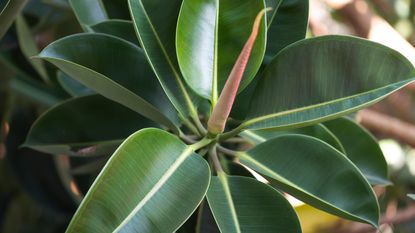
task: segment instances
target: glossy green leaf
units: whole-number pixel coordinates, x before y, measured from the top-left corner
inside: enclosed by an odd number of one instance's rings
[[[81,0],[69,0],[71,6],[78,20],[82,27],[86,27],[86,28],[90,25],[96,24],[100,22],[104,21],[108,19],[108,16],[104,6],[101,0],[87,0],[89,1]]]
[[[267,45],[265,59],[267,63],[285,47],[295,42],[305,38],[308,25],[308,16],[309,0],[266,0],[266,5],[272,7],[279,6],[272,19],[268,22]]]
[[[102,155],[113,152],[121,143],[122,141],[137,130],[147,127],[155,126],[155,124],[129,109],[99,95],[92,95],[68,100],[52,108],[45,113],[33,124],[25,142],[24,146],[44,152],[54,154],[63,154],[75,156],[87,156]]]
[[[184,0],[180,13],[177,29],[176,42],[177,54],[181,70],[186,81],[193,90],[200,95],[215,104],[219,94],[223,87],[231,70],[251,32],[254,21],[257,15],[265,6],[263,1],[253,0]],[[262,62],[265,53],[266,35],[266,20],[262,20],[260,30],[240,86],[238,90],[243,90],[255,76]]]
[[[272,184],[295,197],[315,207],[347,219],[357,221],[368,223],[377,227],[379,218],[379,209],[375,194],[367,181],[355,165],[345,156],[337,150],[320,140],[308,136],[300,135],[285,135],[267,141],[246,152],[241,152],[239,158],[241,163],[270,178]]]
[[[3,8],[0,8],[0,40],[1,40],[19,13],[23,8],[27,2],[27,0],[7,0],[4,4]]]
[[[344,148],[338,138],[329,130],[324,125],[320,124],[316,124],[311,126],[300,128],[284,131],[276,131],[254,130],[249,130],[243,131],[240,135],[247,140],[255,145],[259,144],[271,139],[278,137],[282,135],[291,134],[301,134],[311,136],[319,139],[329,144],[340,151],[345,152]]]
[[[58,70],[57,75],[57,80],[63,89],[69,94],[74,97],[88,95],[96,93],[90,89],[76,80],[72,78],[66,74]]]
[[[362,39],[344,36],[325,36],[301,41],[286,48],[275,57],[264,73],[255,90],[246,122],[242,123],[241,128],[260,129],[274,128],[279,129],[299,127],[309,125],[338,117],[357,110],[374,103],[411,82],[415,79],[415,70],[411,63],[399,53],[382,45]]]
[[[36,43],[32,34],[23,16],[19,15],[16,19],[16,29],[20,48],[22,52],[42,79],[49,84],[50,80],[47,71],[42,60],[34,59],[30,59],[39,53],[39,49],[37,47]]]
[[[196,107],[199,100],[196,95],[191,92],[185,85],[183,78],[181,76],[177,60],[175,44],[176,24],[182,0],[171,0],[167,1],[161,0],[129,0],[129,4],[132,17],[139,40],[147,57],[163,88],[170,100],[182,116],[192,115],[197,117]]]
[[[54,42],[47,47],[38,56],[54,64],[64,72],[91,89],[114,101],[122,104],[148,118],[153,120],[174,130],[177,128],[172,121],[162,113],[167,114],[172,120],[174,117],[174,112],[169,108],[169,104],[164,95],[156,95],[156,93],[165,94],[160,91],[159,84],[152,78],[152,72],[140,48],[122,39],[110,35],[94,33],[95,34],[81,34],[69,36]],[[161,110],[165,109],[163,113],[151,104],[155,105]]]
[[[142,233],[167,232],[173,232],[179,228],[198,206],[207,192],[210,180],[210,170],[206,161],[201,157],[193,152],[196,148],[192,146],[187,146],[176,137],[161,130],[155,129],[144,129],[130,136],[117,150],[108,162],[92,186],[72,220],[66,233],[98,232],[102,233],[111,232],[138,232]]]
[[[345,153],[350,160],[360,169],[370,183],[374,185],[377,184],[391,184],[388,180],[388,167],[382,151],[376,139],[365,129],[350,119],[346,118],[340,118],[338,119],[326,122],[324,124],[340,141],[345,149]]]
[[[131,21],[123,20],[107,20],[94,25],[91,25],[90,28],[93,32],[103,33],[115,36],[126,40],[139,46],[139,44],[135,31],[133,23]]]
[[[220,174],[216,177],[212,177],[211,183],[206,196],[215,219],[222,233],[246,233],[250,232],[254,233],[258,232],[265,233],[301,233],[300,223],[294,210],[286,199],[277,191],[271,187],[256,180],[251,178],[235,176],[228,176],[224,174]]]

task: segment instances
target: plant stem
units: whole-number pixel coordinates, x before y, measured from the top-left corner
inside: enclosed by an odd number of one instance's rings
[[[220,145],[217,145],[218,152],[219,151],[223,153],[231,156],[238,157],[238,154],[241,152],[233,150],[232,150],[224,147]]]
[[[196,128],[201,135],[202,136],[203,134],[203,136],[207,134],[207,130],[203,125],[198,116],[194,117],[192,117],[193,120],[196,126]]]
[[[227,140],[237,135],[242,132],[245,128],[245,126],[246,125],[242,124],[240,125],[236,128],[234,128],[234,129],[230,131],[220,135],[219,138],[219,142],[222,142]]]
[[[209,154],[211,158],[215,169],[218,174],[220,173],[224,173],[224,171],[219,160],[216,149],[216,145],[214,146],[212,146],[209,151]]]
[[[198,142],[195,143],[189,146],[191,147],[193,151],[195,151],[204,147],[210,144],[213,140],[208,138],[204,138]]]
[[[196,134],[200,136],[202,136],[199,131],[192,122],[184,117],[180,114],[179,113],[179,117],[182,121],[185,126],[191,131]]]

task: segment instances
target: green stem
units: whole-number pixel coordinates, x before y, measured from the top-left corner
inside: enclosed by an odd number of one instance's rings
[[[219,160],[216,149],[216,146],[212,146],[210,149],[209,154],[211,158],[215,169],[217,173],[217,174],[224,173],[224,171]]]
[[[204,136],[205,135],[207,134],[207,130],[203,125],[200,120],[198,116],[194,117],[192,117],[193,120],[196,126],[196,128],[199,132],[200,134]]]
[[[217,141],[221,142],[225,141],[237,135],[242,132],[245,128],[245,124],[244,123],[240,125],[236,128],[234,128],[234,129],[219,136],[219,140]]]
[[[238,157],[238,156],[241,152],[239,151],[231,150],[222,146],[218,145],[217,146],[218,150],[223,153],[231,156]]]
[[[184,117],[180,114],[179,113],[179,118],[181,119],[183,124],[191,131],[196,134],[200,136],[202,136],[199,131],[192,122]]]
[[[195,151],[204,147],[210,144],[213,140],[208,138],[204,138],[198,142],[195,143],[191,145],[190,146],[193,151]]]

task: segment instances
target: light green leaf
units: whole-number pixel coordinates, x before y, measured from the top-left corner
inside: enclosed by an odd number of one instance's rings
[[[36,120],[29,132],[24,146],[47,153],[56,154],[62,154],[74,156],[83,156],[110,155],[120,145],[122,141],[137,130],[147,127],[156,126],[155,124],[129,109],[118,104],[99,95],[91,95],[68,100],[54,107],[46,112]]]
[[[239,55],[252,30],[253,23],[257,15],[265,6],[263,1],[255,0],[184,0],[179,17],[177,29],[176,42],[177,54],[181,70],[186,81],[193,90],[204,98],[211,100],[214,106],[218,97],[231,71],[233,66]],[[258,36],[254,46],[240,86],[239,91],[243,90],[252,80],[257,72],[262,62],[265,53],[266,35],[266,20],[262,20]]]
[[[23,16],[19,15],[16,19],[16,29],[20,48],[22,52],[42,79],[47,83],[51,82],[50,81],[47,71],[42,60],[35,59],[31,59],[31,58],[39,53],[39,49],[38,49],[30,30]]]
[[[0,8],[0,40],[1,40],[3,36],[4,36],[11,25],[19,13],[23,8],[27,2],[27,0],[7,0],[4,5],[3,8]]]
[[[57,70],[57,80],[63,89],[69,94],[74,97],[83,96],[88,95],[96,93],[90,89],[71,77],[59,70],[58,72]]]
[[[291,134],[301,134],[311,136],[319,139],[329,144],[340,151],[345,152],[344,148],[338,138],[329,130],[324,125],[320,124],[316,124],[311,126],[284,131],[277,131],[255,130],[247,130],[243,131],[240,135],[255,145],[259,144],[271,139],[278,137],[282,135]]]
[[[286,135],[269,140],[246,152],[241,152],[239,157],[241,163],[270,178],[272,184],[295,197],[315,207],[335,215],[351,220],[368,223],[374,226],[378,226],[379,214],[379,209],[375,194],[367,181],[355,165],[345,156],[337,150],[325,143],[319,140],[308,136],[300,135]]]
[[[197,117],[196,107],[200,99],[186,87],[180,72],[177,60],[175,44],[176,24],[182,0],[171,0],[167,1],[161,0],[129,0],[129,6],[135,28],[140,42],[146,55],[164,90],[171,101],[181,115]]]
[[[407,194],[407,196],[413,200],[415,200],[415,194]]]
[[[154,121],[177,131],[177,129],[173,122],[175,117],[173,111],[169,106],[169,102],[161,91],[158,83],[152,77],[152,72],[140,48],[122,39],[104,34],[93,33],[95,34],[82,34],[74,35],[55,41],[47,47],[38,56],[54,64],[64,72],[91,89],[104,96],[129,108]],[[165,109],[162,113],[155,107],[152,104],[156,105],[161,110]],[[167,114],[172,120],[165,116],[163,113]]]
[[[267,6],[275,7],[273,6],[279,6],[275,14],[268,24],[267,43],[266,53],[265,58],[266,63],[267,63],[284,48],[289,45],[295,42],[305,38],[306,33],[308,25],[308,16],[309,0],[266,0]]]
[[[277,191],[271,187],[256,180],[251,178],[235,176],[228,176],[222,173],[216,177],[212,177],[211,183],[207,195],[207,199],[215,219],[222,233],[254,233],[259,232],[264,233],[268,232],[301,233],[300,223],[294,210],[286,199]]]
[[[210,180],[210,170],[206,161],[201,157],[193,152],[196,148],[192,146],[187,146],[176,137],[161,130],[155,129],[144,129],[130,136],[117,150],[108,162],[92,186],[72,220],[66,233],[98,232],[102,233],[119,232],[138,232],[142,233],[167,232],[173,232],[179,228],[193,212],[200,203],[207,192]]]
[[[251,104],[247,119],[240,127],[252,129],[282,129],[306,126],[341,116],[375,103],[389,94],[403,87],[415,79],[415,70],[409,61],[397,52],[382,45],[362,39],[344,36],[323,36],[298,42],[286,48],[275,57],[264,73],[256,88]]]
[[[340,141],[345,149],[345,153],[350,160],[360,169],[370,183],[374,185],[377,184],[381,184],[385,185],[391,183],[388,180],[388,167],[382,151],[376,139],[365,129],[350,119],[346,118],[340,118],[338,119],[326,122],[324,124]]]
[[[108,16],[104,6],[101,0],[69,0],[71,6],[81,26],[87,29],[89,25],[97,24],[98,23],[104,21],[108,19]]]
[[[123,20],[107,20],[94,25],[91,25],[90,28],[93,32],[109,34],[126,40],[130,42],[139,46],[139,44],[135,31],[133,23],[131,21]]]

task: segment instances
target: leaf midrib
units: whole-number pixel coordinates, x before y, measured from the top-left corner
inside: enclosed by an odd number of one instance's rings
[[[237,215],[236,210],[231,193],[229,186],[228,177],[227,179],[226,174],[222,173],[218,173],[218,177],[223,188],[225,193],[225,196],[229,204],[230,209],[236,232],[238,233],[242,233],[241,232],[239,221]]]
[[[270,120],[270,119],[292,114],[303,111],[326,105],[330,105],[336,103],[366,95],[372,93],[390,88],[394,86],[400,86],[390,92],[394,92],[404,87],[415,80],[415,77],[410,79],[406,80],[395,83],[379,88],[346,97],[340,98],[325,102],[317,104],[307,106],[293,109],[280,112],[266,115],[258,117],[255,117],[242,123],[241,127],[245,128],[262,121]],[[337,114],[345,112],[352,111],[355,109],[368,105],[374,102],[378,101],[388,94],[384,94],[370,101],[345,110],[344,111],[334,112],[333,114],[329,114],[319,118],[312,119],[312,121],[330,116],[334,114]]]
[[[118,232],[127,224],[131,221],[134,217],[147,203],[163,186],[169,179],[173,174],[179,167],[188,157],[193,151],[193,147],[187,147],[180,155],[174,163],[170,165],[170,166],[155,185],[153,187],[137,205],[125,219],[119,225],[114,231],[114,232]]]

